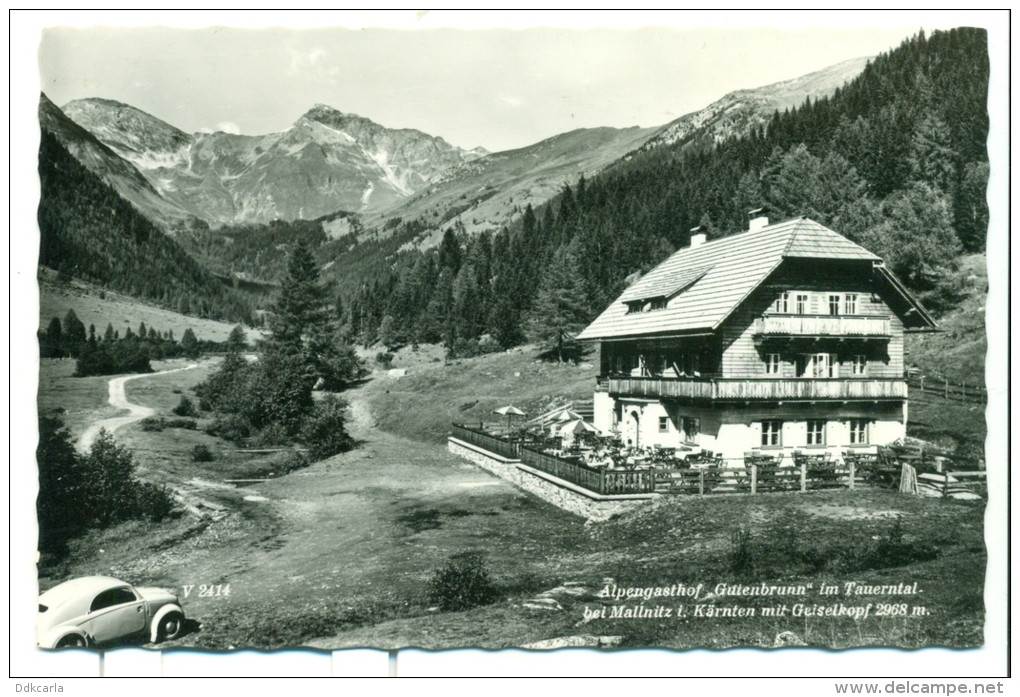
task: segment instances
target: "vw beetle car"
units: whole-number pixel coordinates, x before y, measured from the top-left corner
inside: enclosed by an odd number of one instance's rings
[[[83,647],[106,644],[132,636],[146,636],[153,642],[170,640],[179,636],[182,631],[185,617],[178,598],[172,592],[155,588],[136,588],[118,579],[102,576],[90,576],[67,581],[43,593],[39,598],[39,611],[37,625],[37,643],[43,648]]]

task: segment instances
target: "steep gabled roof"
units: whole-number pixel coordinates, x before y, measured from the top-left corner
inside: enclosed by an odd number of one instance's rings
[[[715,330],[737,306],[787,258],[850,259],[881,261],[876,255],[814,221],[806,218],[796,218],[679,250],[631,286],[579,335],[579,339],[606,339],[645,335],[652,336]],[[666,309],[644,312],[628,312],[627,302],[672,296]]]

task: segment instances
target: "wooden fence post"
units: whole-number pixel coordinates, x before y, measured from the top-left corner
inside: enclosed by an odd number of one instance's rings
[[[948,496],[948,483],[949,475],[948,471],[943,471],[943,476],[942,497],[944,501]]]
[[[806,469],[807,467],[806,462],[802,461],[800,465],[800,488],[801,492],[806,492]]]
[[[946,400],[948,400],[949,396],[949,383],[948,378],[945,378],[945,391],[944,395]]]
[[[920,392],[924,394],[924,380],[925,376],[921,374],[920,379]]]
[[[754,495],[757,493],[757,466],[753,464],[751,466],[751,494]]]
[[[699,495],[704,496],[704,469],[699,470]]]
[[[849,465],[849,489],[854,491],[855,485],[855,463],[852,459]]]

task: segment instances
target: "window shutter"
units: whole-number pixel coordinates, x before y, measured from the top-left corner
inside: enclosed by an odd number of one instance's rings
[[[810,293],[809,298],[810,314],[820,314],[819,309],[819,297],[820,297],[818,293]]]
[[[830,354],[829,358],[830,364],[829,376],[833,378],[838,378],[840,370],[839,369],[839,359],[837,354]]]

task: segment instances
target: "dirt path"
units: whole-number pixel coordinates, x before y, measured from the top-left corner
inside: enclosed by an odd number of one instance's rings
[[[198,367],[197,363],[181,368],[153,373],[132,375],[114,378],[109,381],[109,392],[108,403],[115,407],[128,410],[129,414],[99,421],[87,428],[80,438],[78,445],[79,451],[87,452],[102,428],[112,433],[121,427],[143,419],[154,414],[154,409],[133,403],[127,400],[125,385],[128,381],[142,378],[151,377],[189,370]]]

